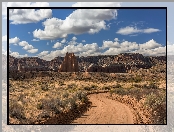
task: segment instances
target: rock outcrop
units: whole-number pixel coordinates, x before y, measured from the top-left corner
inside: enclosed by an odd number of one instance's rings
[[[100,72],[119,73],[123,73],[132,71],[133,72],[137,70],[138,69],[148,69],[154,66],[160,65],[165,66],[166,64],[166,56],[143,56],[142,54],[134,53],[124,53],[116,55],[105,55],[81,57],[76,56],[72,53],[67,53],[65,57],[61,57],[59,56],[55,58],[50,61],[47,61],[37,57],[31,57],[17,58],[10,56],[9,57],[9,71],[12,72],[20,70],[25,72],[30,71],[53,71],[58,72],[56,71],[65,72],[79,72],[77,71],[84,72],[86,71],[91,72]]]
[[[64,56],[64,61],[63,62],[60,66],[59,70],[57,71],[62,72],[78,72],[79,71],[78,62],[76,56],[75,57],[74,53],[68,53],[67,51],[65,58]]]

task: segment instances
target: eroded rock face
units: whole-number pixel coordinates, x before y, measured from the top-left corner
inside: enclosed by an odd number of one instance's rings
[[[60,65],[59,72],[78,72],[79,71],[78,62],[76,56],[75,57],[74,53],[68,53],[67,51],[65,58],[64,56],[64,60],[62,64]]]
[[[142,54],[134,53],[124,53],[117,55],[108,55],[80,57],[76,56],[72,53],[67,53],[65,57],[61,57],[59,56],[55,58],[50,61],[47,61],[37,57],[31,57],[17,58],[10,56],[9,57],[9,70],[10,72],[19,71],[23,72],[32,71],[53,71],[58,72],[56,71],[67,72],[79,72],[77,71],[84,72],[86,71],[91,72],[96,72],[121,73],[128,72],[132,71],[132,72],[136,71],[141,68],[144,69],[148,69],[152,67],[152,66],[159,65],[165,66],[166,64],[166,56],[159,56],[155,57],[149,56],[143,56]]]

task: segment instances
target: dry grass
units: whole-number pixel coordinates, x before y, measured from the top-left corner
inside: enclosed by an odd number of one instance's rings
[[[66,116],[66,112],[67,113],[81,107],[83,104],[83,110],[85,105],[88,106],[88,99],[87,94],[94,93],[104,91],[110,91],[111,95],[114,93],[124,96],[125,95],[135,98],[139,101],[144,98],[147,98],[146,106],[149,107],[147,102],[154,102],[150,100],[157,97],[157,95],[165,99],[165,80],[156,81],[155,84],[151,82],[149,78],[145,79],[133,74],[122,74],[92,73],[61,73],[57,74],[52,74],[51,73],[52,77],[48,76],[42,77],[35,77],[35,79],[31,79],[17,80],[10,79],[9,81],[10,101],[9,99],[10,107],[10,123],[18,124],[22,123],[23,124],[29,124],[33,123],[37,124],[42,123],[47,120],[53,118],[58,115],[62,115]],[[159,106],[164,107],[165,100],[157,99]],[[150,93],[154,93],[153,98],[149,97]],[[159,122],[163,120],[163,118],[153,120],[160,120]],[[18,108],[13,108],[15,104]],[[166,111],[163,109],[163,113]],[[160,114],[158,110],[158,115]]]

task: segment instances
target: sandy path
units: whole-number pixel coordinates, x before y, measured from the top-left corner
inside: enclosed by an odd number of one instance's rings
[[[133,120],[134,116],[130,109],[125,105],[121,103],[114,100],[109,99],[105,96],[109,95],[106,93],[100,93],[98,94],[93,94],[89,95],[89,98],[92,103],[92,107],[85,113],[79,118],[75,120],[74,120],[73,124],[133,124],[134,121]]]

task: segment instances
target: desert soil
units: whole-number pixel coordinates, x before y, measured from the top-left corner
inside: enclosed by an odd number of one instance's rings
[[[114,100],[109,99],[106,97],[110,95],[107,93],[100,93],[98,94],[93,94],[89,95],[89,98],[92,103],[92,104],[91,108],[79,118],[75,120],[74,120],[73,124],[134,124],[134,121],[135,117],[132,110],[127,106],[126,105],[121,103]]]

